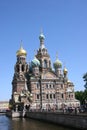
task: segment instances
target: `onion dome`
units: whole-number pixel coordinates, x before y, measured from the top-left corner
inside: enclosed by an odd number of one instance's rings
[[[62,67],[62,63],[58,58],[57,56],[57,58],[53,65],[55,69],[60,68]]]
[[[57,59],[54,63],[53,66],[54,64],[54,68],[61,68],[62,66],[62,65],[61,61]]]
[[[69,81],[68,79],[67,83],[71,83],[70,79]]]
[[[39,39],[45,39],[45,36],[41,33],[39,37]]]
[[[22,46],[20,48],[16,53],[17,56],[26,56],[27,54],[26,50],[24,50]]]
[[[35,56],[34,58],[31,62],[31,66],[34,67],[39,67],[40,66],[40,62]]]
[[[63,72],[65,75],[68,73],[68,69],[67,71],[66,67],[64,67]]]

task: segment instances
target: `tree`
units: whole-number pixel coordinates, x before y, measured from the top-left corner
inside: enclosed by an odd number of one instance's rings
[[[85,85],[84,86],[86,90],[87,88],[87,71],[83,76],[84,82],[85,80]]]
[[[85,104],[87,104],[87,89],[85,89],[84,92],[84,96]]]
[[[83,103],[84,105],[84,100],[85,102],[84,97],[84,92],[82,91],[76,91],[75,94],[76,99],[78,99],[82,105]]]

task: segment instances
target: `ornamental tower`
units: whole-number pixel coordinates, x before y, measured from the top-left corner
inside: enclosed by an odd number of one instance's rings
[[[15,102],[19,102],[19,97],[21,94],[23,90],[27,90],[27,83],[26,74],[28,71],[29,66],[28,65],[26,62],[26,60],[27,52],[23,49],[22,45],[20,48],[16,53],[17,59],[14,69],[14,75],[12,83],[12,98]]]
[[[39,38],[40,42],[40,47],[37,52],[36,58],[40,61],[40,70],[41,72],[45,72],[50,69],[51,69],[51,62],[50,57],[44,43],[45,37],[41,31]]]

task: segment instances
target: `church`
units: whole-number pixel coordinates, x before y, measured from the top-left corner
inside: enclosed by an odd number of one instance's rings
[[[65,66],[62,70],[62,63],[59,59],[57,55],[56,60],[53,64],[54,70],[52,67],[50,55],[49,56],[48,50],[45,46],[45,37],[43,33],[41,32],[39,36],[39,38],[40,44],[36,54],[35,55],[33,60],[29,63],[26,62],[27,53],[22,46],[20,48],[16,53],[17,60],[15,65],[14,68],[14,74],[12,82],[12,87],[11,104],[14,106],[21,108],[22,104],[24,106],[29,106],[31,110],[32,109],[41,110],[41,109],[46,110],[53,110],[62,109],[68,107],[77,107],[81,104],[80,103],[79,101],[75,99],[74,86],[73,82],[71,82],[68,78],[68,71],[66,67]]]

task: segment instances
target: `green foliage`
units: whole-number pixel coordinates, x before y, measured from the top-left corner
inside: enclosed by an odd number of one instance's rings
[[[75,94],[76,99],[78,99],[79,100],[81,104],[83,104],[87,103],[87,72],[83,75],[83,79],[85,83],[84,88],[85,86],[85,90],[83,91],[76,91]]]
[[[82,105],[84,101],[83,100],[83,94],[84,96],[83,91],[76,91],[75,94],[76,99],[78,99],[79,100]]]
[[[84,88],[85,87],[87,90],[87,71],[83,76],[83,78],[85,82]]]
[[[78,99],[79,100],[81,104],[85,104],[85,103],[87,100],[87,89],[83,90],[85,91],[76,91],[75,94],[76,99]]]

